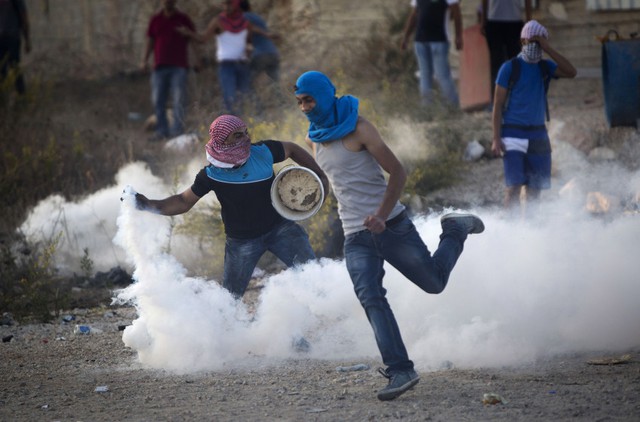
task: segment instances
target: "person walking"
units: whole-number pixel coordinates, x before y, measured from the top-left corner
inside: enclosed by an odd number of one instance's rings
[[[26,86],[23,73],[20,68],[22,40],[24,38],[24,49],[27,54],[31,52],[30,26],[28,12],[24,0],[0,0],[0,80],[4,80],[8,75],[10,71],[15,71],[15,85],[16,91],[20,94],[26,93]]]
[[[152,16],[147,29],[147,40],[141,67],[146,72],[149,68],[149,58],[153,52],[154,64],[151,79],[152,102],[156,119],[156,129],[151,141],[160,141],[180,135],[184,132],[185,111],[187,99],[187,80],[189,65],[188,53],[189,39],[179,32],[178,28],[185,26],[194,29],[196,29],[190,17],[176,8],[177,0],[163,0],[163,7],[159,12]],[[169,128],[166,105],[170,95],[172,99],[173,123]],[[195,69],[199,69],[199,55],[196,50]]]
[[[253,83],[260,74],[265,73],[273,83],[277,83],[280,79],[280,54],[272,38],[279,38],[276,34],[271,33],[264,19],[259,15],[252,11],[249,0],[240,0],[240,7],[243,12],[245,17],[249,22],[253,28],[257,28],[264,32],[271,34],[270,38],[254,31],[251,37],[251,43],[252,47],[250,61],[251,78]]]
[[[257,92],[256,86],[258,78],[264,73],[267,77],[267,91],[271,100],[282,100],[282,94],[279,87],[280,77],[280,53],[274,41],[280,38],[280,36],[269,31],[267,24],[261,16],[251,10],[251,5],[249,0],[241,0],[240,5],[245,17],[254,29],[256,28],[271,35],[267,37],[259,33],[254,30],[251,35],[251,56],[249,64],[253,93]],[[262,111],[263,107],[259,98],[256,97],[256,107],[258,112]]]
[[[300,109],[310,121],[306,139],[312,143],[317,162],[326,173],[338,202],[338,212],[345,235],[344,254],[348,271],[357,297],[371,325],[385,368],[379,371],[389,380],[388,385],[377,392],[378,399],[382,401],[395,399],[418,383],[419,377],[414,368],[414,364],[409,358],[396,319],[387,300],[383,281],[385,260],[426,293],[438,294],[444,290],[469,234],[484,232],[484,224],[480,218],[472,214],[450,213],[441,217],[442,231],[438,248],[432,256],[399,200],[406,180],[406,173],[401,163],[383,140],[374,125],[358,114],[359,99],[348,94],[337,98],[335,87],[326,75],[317,71],[309,71],[302,74],[296,81],[295,94]],[[389,173],[388,182],[383,172]]]
[[[451,72],[449,61],[449,37],[447,31],[447,24],[449,17],[453,20],[455,29],[455,45],[457,50],[462,50],[463,46],[462,29],[462,21],[459,0],[411,0],[412,9],[405,24],[401,46],[402,50],[406,50],[411,33],[415,30],[414,50],[419,70],[419,87],[423,105],[430,105],[433,101],[433,78],[437,81],[443,98],[450,106],[458,108],[459,100],[456,87]]]
[[[201,43],[206,42],[214,36],[216,37],[216,57],[218,64],[218,78],[223,97],[225,111],[230,114],[238,114],[241,101],[246,100],[250,92],[251,84],[248,51],[249,38],[255,33],[270,38],[272,34],[253,26],[245,17],[240,6],[240,0],[223,0],[224,10],[212,19],[203,33],[199,33],[189,28],[181,28],[181,33],[194,39]]]
[[[531,0],[482,0],[481,27],[486,39],[490,55],[491,87],[491,93],[495,92],[495,82],[499,69],[504,62],[516,56],[520,51],[520,34],[525,22],[531,20],[532,16]],[[524,14],[525,20],[522,19]]]
[[[270,191],[274,178],[273,164],[289,159],[313,171],[320,177],[325,189],[329,187],[326,176],[309,153],[295,143],[269,140],[252,144],[246,124],[238,117],[230,115],[222,115],[212,122],[209,129],[210,139],[205,147],[208,165],[198,172],[191,187],[178,194],[159,200],[152,200],[140,193],[136,194],[136,208],[165,215],[176,215],[186,213],[207,193],[213,191],[221,205],[221,215],[226,235],[223,280],[223,286],[237,298],[242,297],[249,283],[252,274],[260,258],[266,251],[270,251],[289,267],[315,259],[307,234],[300,225],[284,218],[272,207]]]
[[[546,92],[552,78],[574,78],[577,72],[574,66],[562,55],[551,46],[548,40],[549,36],[547,29],[536,21],[532,20],[526,23],[521,32],[521,52],[514,58],[504,63],[499,70],[496,82],[492,119],[493,135],[491,150],[494,155],[503,157],[504,175],[506,186],[504,204],[506,209],[514,212],[519,207],[523,215],[526,210],[526,203],[538,200],[542,189],[551,188],[551,145],[545,123],[545,115],[548,111]],[[520,203],[520,195],[524,188],[524,201]],[[541,58],[544,51],[552,60]]]

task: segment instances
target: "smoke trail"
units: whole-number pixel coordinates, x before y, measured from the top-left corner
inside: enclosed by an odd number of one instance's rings
[[[557,204],[549,204],[539,219],[523,222],[508,220],[497,214],[479,210],[487,226],[486,233],[470,236],[445,292],[440,295],[429,295],[418,289],[388,265],[385,285],[411,357],[421,369],[436,369],[446,362],[462,367],[513,365],[559,353],[593,350],[625,350],[640,343],[640,311],[636,298],[640,296],[635,259],[640,231],[637,215],[622,215],[608,222],[564,210]],[[125,200],[118,222],[118,241],[134,260],[136,283],[119,294],[120,300],[133,300],[141,317],[124,334],[125,343],[138,351],[141,362],[150,366],[186,372],[225,366],[263,364],[272,360],[301,356],[291,344],[301,336],[311,343],[311,350],[304,357],[350,361],[378,356],[371,329],[355,297],[343,261],[322,260],[272,276],[267,282],[255,314],[250,314],[242,302],[235,302],[216,282],[186,278],[184,268],[172,257],[161,252],[163,217],[137,211]],[[435,249],[440,231],[438,214],[416,218],[416,225],[431,250]]]

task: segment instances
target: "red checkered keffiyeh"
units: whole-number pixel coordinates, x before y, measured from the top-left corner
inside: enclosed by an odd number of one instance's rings
[[[246,124],[238,117],[230,115],[222,115],[214,120],[211,124],[209,129],[210,139],[205,147],[208,161],[217,167],[229,167],[238,166],[244,164],[249,157],[251,144],[251,139],[247,136],[242,141],[234,143],[225,143],[226,139],[233,133],[242,128],[246,128]]]
[[[230,7],[231,11],[228,15],[226,11],[219,14],[219,22],[223,30],[234,33],[238,33],[247,28],[248,28],[248,22],[243,13],[240,7],[240,0],[232,0],[230,3]]]

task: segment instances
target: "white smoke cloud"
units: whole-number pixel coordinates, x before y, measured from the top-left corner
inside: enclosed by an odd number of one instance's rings
[[[557,353],[593,350],[625,350],[640,344],[640,309],[636,302],[640,294],[635,261],[640,230],[637,215],[622,215],[608,222],[580,215],[573,216],[550,205],[548,211],[543,207],[540,218],[519,222],[479,210],[487,228],[484,234],[470,236],[445,292],[439,295],[427,295],[388,265],[385,280],[389,300],[398,320],[408,350],[418,369],[436,369],[449,362],[459,367],[514,365]],[[189,278],[179,262],[162,252],[161,243],[157,238],[163,217],[137,211],[125,200],[119,221],[118,241],[135,261],[137,282],[119,294],[120,299],[134,301],[140,317],[124,333],[125,344],[137,350],[142,364],[183,372],[240,365],[263,364],[268,361],[300,356],[341,361],[351,361],[379,356],[371,329],[355,297],[344,262],[325,259],[272,276],[267,282],[255,314],[250,313],[242,302],[236,302],[214,281]],[[418,230],[432,252],[436,249],[440,230],[438,214],[415,218]],[[312,347],[308,354],[300,355],[291,344],[299,337],[307,338]],[[156,227],[156,233],[149,234],[150,227]]]
[[[116,218],[120,210],[120,198],[127,181],[135,181],[136,185],[144,188],[144,194],[153,199],[165,197],[174,193],[177,188],[167,185],[162,179],[152,174],[146,163],[136,162],[127,165],[120,169],[115,178],[117,183],[76,201],[66,201],[61,195],[53,195],[40,202],[37,206],[33,208],[19,229],[31,243],[48,242],[59,237],[55,256],[57,266],[61,274],[80,273],[80,262],[86,248],[96,271],[106,271],[115,266],[127,267],[127,255],[119,246],[112,243],[116,232]],[[193,181],[193,176],[203,164],[203,160],[194,160],[187,164],[180,178],[180,190]],[[171,240],[180,246],[173,248],[182,252],[181,257],[197,254],[192,243],[182,241],[181,236],[173,236]],[[201,201],[197,206],[203,206],[216,198],[211,194],[206,200]]]
[[[475,209],[487,225],[484,234],[470,236],[445,291],[439,295],[427,295],[387,264],[385,286],[410,356],[419,370],[437,369],[450,362],[460,368],[514,365],[561,353],[588,351],[624,351],[640,345],[640,316],[637,256],[639,252],[640,226],[638,213],[613,212],[597,218],[584,211],[584,194],[598,186],[619,197],[637,193],[640,187],[640,175],[617,167],[591,164],[575,150],[562,143],[555,145],[554,161],[563,163],[553,188],[532,218],[523,221],[504,218],[498,210]],[[82,247],[98,250],[105,267],[126,261],[134,271],[135,283],[118,293],[118,301],[135,304],[138,317],[124,332],[123,342],[137,352],[139,361],[146,366],[184,373],[246,365],[263,365],[293,357],[329,359],[347,363],[367,358],[380,359],[371,328],[355,296],[344,262],[325,259],[271,276],[265,284],[255,311],[236,301],[216,281],[190,277],[186,260],[165,252],[170,232],[170,218],[134,210],[130,188],[122,203],[118,200],[125,185],[141,186],[149,197],[164,197],[172,191],[140,164],[130,164],[119,173],[117,186],[102,190],[74,204],[55,196],[35,208],[22,229],[34,238],[51,236],[62,229],[70,235],[61,248],[69,262],[81,256]],[[440,232],[439,215],[432,214],[415,217],[416,226],[432,253],[436,248]],[[576,195],[561,194],[564,184],[579,179],[580,193]],[[303,336],[312,346],[304,355],[293,346]],[[195,169],[192,165],[184,179],[192,179]]]

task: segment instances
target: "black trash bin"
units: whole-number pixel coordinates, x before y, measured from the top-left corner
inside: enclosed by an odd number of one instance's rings
[[[602,75],[606,117],[610,126],[638,126],[640,117],[640,38],[634,39],[606,41],[602,44]]]

